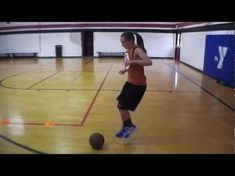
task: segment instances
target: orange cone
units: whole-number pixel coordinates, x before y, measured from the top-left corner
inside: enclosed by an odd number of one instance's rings
[[[10,121],[8,119],[4,118],[0,120],[0,125],[6,125],[10,123]]]
[[[47,121],[49,122],[46,122],[44,126],[47,127],[51,127],[55,125],[56,124],[52,121]]]

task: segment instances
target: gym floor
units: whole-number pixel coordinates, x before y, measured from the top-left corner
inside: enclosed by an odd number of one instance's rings
[[[215,80],[188,66],[171,59],[153,59],[153,65],[145,68],[148,83],[146,92],[135,112],[130,112],[137,129],[130,139],[120,139],[115,137],[115,133],[121,128],[121,119],[116,104],[116,98],[127,78],[127,74],[121,75],[117,72],[123,68],[122,59],[114,58],[77,58],[51,59],[20,58],[22,59],[0,59],[0,154],[31,154],[36,153],[61,154],[179,154],[234,153],[234,89],[218,84]],[[94,150],[89,145],[89,136],[96,131],[104,135],[105,143],[102,150]]]

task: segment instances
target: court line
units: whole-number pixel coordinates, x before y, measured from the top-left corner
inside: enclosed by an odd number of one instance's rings
[[[97,97],[99,93],[100,92],[103,85],[106,80],[107,77],[112,67],[112,65],[111,65],[103,80],[100,85],[96,93],[88,107],[88,108],[83,117],[81,122],[78,124],[67,124],[57,123],[53,125],[56,126],[76,126],[74,127],[83,126],[85,122],[85,121],[87,118],[90,112]],[[45,124],[43,123],[36,122],[28,123],[17,123],[11,122],[8,124],[19,125],[37,125],[41,126]]]
[[[199,87],[214,98],[215,99],[224,105],[232,111],[235,112],[235,109],[222,100],[218,97],[216,96],[211,92],[205,88],[204,88],[200,85],[198,84],[194,81],[186,76],[182,73],[180,71],[176,70],[176,68],[170,65],[164,61],[162,61],[176,72],[178,73],[193,83],[197,86]]]
[[[1,81],[0,79],[0,83],[1,82],[10,78],[21,75],[22,74],[35,70],[33,68],[32,70],[28,70],[17,74],[12,75],[2,79]]]
[[[9,87],[4,85],[3,82],[4,81],[10,78],[21,75],[28,72],[36,70],[40,70],[38,69],[31,69],[33,70],[29,70],[13,75],[9,76],[1,80],[0,81],[0,86],[4,87],[5,88],[11,89],[24,90],[28,90],[26,89],[19,88]]]
[[[52,88],[33,88],[29,89],[23,88],[15,88],[6,86],[2,84],[1,83],[0,81],[0,86],[10,89],[14,89],[27,91],[31,90],[42,91],[96,91],[99,89],[86,89],[88,88],[84,89],[68,89]],[[167,90],[155,90],[151,89],[153,90],[146,90],[146,92],[187,92],[196,93],[201,91],[183,91]],[[104,91],[120,91],[120,89],[104,89],[100,90],[101,92]]]
[[[84,72],[83,71],[80,73],[75,77],[73,79],[71,82],[73,82],[80,76],[82,76],[80,75]],[[83,67],[89,63],[93,61],[88,61],[88,62],[82,65],[82,67]]]
[[[91,60],[87,62],[82,65],[83,66],[87,65],[89,63],[94,61],[92,60]]]
[[[34,68],[29,70],[13,75],[12,75],[2,79],[1,81],[0,79],[0,83],[3,82],[3,81],[8,79],[12,77],[18,76],[25,73],[38,70],[41,70],[41,68]],[[50,65],[47,65],[47,67],[46,65],[44,69],[48,67],[50,67]],[[0,84],[1,86],[3,85],[1,84]],[[6,88],[8,88],[7,86]],[[16,87],[15,89],[17,89]],[[52,64],[51,63],[51,65],[52,65]],[[4,85],[3,86],[4,88]],[[14,89],[14,88],[13,87],[13,89]]]
[[[86,119],[87,118],[90,111],[103,85],[112,67],[112,64],[109,69],[104,78],[104,79],[98,89],[99,90],[95,90],[93,91],[97,91],[85,114],[83,117],[81,122],[79,123],[81,124],[65,124],[57,123],[53,125],[56,126],[82,126],[84,123]],[[37,125],[41,126],[45,124],[43,123],[38,122],[26,123],[28,122],[24,123],[17,123],[11,122],[8,124],[19,125]],[[26,89],[20,89],[23,90],[33,90],[33,89],[29,89],[29,88],[34,86],[54,75],[58,73],[60,71],[57,71],[57,72],[51,75],[37,83],[31,86]],[[90,62],[88,62],[83,65],[83,66],[89,63]],[[14,75],[10,77],[16,76],[17,75]],[[0,82],[1,86],[2,84],[2,82]],[[12,88],[15,89],[19,89],[17,88]],[[68,91],[68,89],[63,89],[66,90]],[[34,89],[36,90],[37,90],[39,89]],[[53,88],[52,90],[54,90]]]
[[[175,93],[179,92],[192,93],[199,93],[202,91],[181,91],[167,90],[159,90],[149,89],[151,90],[146,90],[146,92],[170,92],[168,93],[177,92]],[[101,92],[110,91],[110,92],[115,91],[121,91],[121,89],[102,89]],[[85,88],[84,90],[86,90]]]
[[[71,82],[74,82],[80,75],[81,77],[81,73],[83,73],[83,71],[80,73],[75,77],[73,79]],[[83,67],[89,63],[93,61],[88,61],[88,62],[82,65],[82,67]]]
[[[29,89],[35,86],[48,79],[58,73],[62,71],[58,71],[56,72],[51,75],[50,75],[47,77],[32,85],[25,89],[31,90]]]
[[[27,88],[21,88],[9,87],[3,84],[3,80],[4,81],[8,79],[13,77],[18,76],[25,73],[36,70],[40,70],[42,68],[37,68],[35,69],[34,69],[26,71],[13,75],[12,75],[1,80],[0,81],[0,86],[4,87],[5,88],[11,89],[22,90],[32,90],[34,89],[29,89],[32,87],[42,82],[43,81],[45,80],[42,80],[37,83],[36,83],[33,85]],[[81,66],[84,66],[93,61],[89,61],[85,63]],[[53,74],[55,74],[61,71],[60,69],[59,71],[58,71],[55,73]],[[53,76],[52,74],[51,76]],[[66,88],[65,90],[67,90]]]
[[[46,154],[46,153],[39,151],[24,145],[12,140],[12,139],[9,138],[3,135],[0,135],[0,139],[1,138],[6,141],[14,145],[29,151],[37,154]]]
[[[117,90],[105,89],[101,90],[102,87],[108,75],[111,71],[112,65],[111,65],[104,79],[98,89],[99,90],[95,89],[29,89],[31,87],[36,86],[34,85],[29,87],[29,88],[25,89],[21,88],[21,90],[38,90],[36,91],[43,90],[63,90],[70,91],[68,90],[82,91],[80,90],[87,91],[97,91],[95,95],[84,116],[82,119],[84,119],[79,123],[81,124],[69,124],[57,123],[53,125],[56,126],[82,126],[84,123],[94,103],[97,96],[100,91],[119,91],[121,90]],[[44,123],[36,122],[16,123],[12,122],[9,124],[18,125],[37,125],[41,126],[45,124]],[[164,90],[149,90],[146,92],[170,92],[168,93],[175,92],[199,92],[197,91],[182,91]],[[54,73],[48,77],[44,79],[37,83],[35,84],[38,84],[43,81],[54,75],[60,71],[56,71],[58,72]],[[83,65],[90,63],[88,62]],[[16,88],[14,89],[18,89],[20,88]]]
[[[77,76],[73,78],[71,82],[74,82],[77,78],[81,76],[81,74],[78,74]]]
[[[38,122],[9,122],[9,125],[24,125],[39,126],[44,126],[45,124],[46,123]],[[82,126],[81,123],[81,122],[77,124],[73,123],[75,124],[71,123],[67,124],[69,123],[56,123],[52,126],[67,126],[74,127],[78,127]]]
[[[82,121],[81,122],[82,127],[83,126],[85,122],[86,118],[87,120],[88,114],[89,114],[92,107],[101,89],[104,83],[105,82],[108,75],[112,67],[112,63],[111,66],[110,66],[108,71],[105,76],[104,79],[98,89],[95,95],[88,108],[84,116]]]

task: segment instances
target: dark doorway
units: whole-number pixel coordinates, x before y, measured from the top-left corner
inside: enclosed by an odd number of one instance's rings
[[[81,32],[82,48],[82,56],[94,56],[93,45],[93,31],[83,31]]]

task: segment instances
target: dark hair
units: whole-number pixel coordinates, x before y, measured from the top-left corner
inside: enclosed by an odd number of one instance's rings
[[[144,42],[143,39],[138,33],[134,32],[125,32],[123,33],[122,33],[121,37],[124,37],[126,40],[131,41],[134,43],[135,37],[134,39],[134,34],[136,36],[137,40],[137,45],[141,47],[144,51],[146,54],[147,52],[144,46]]]

